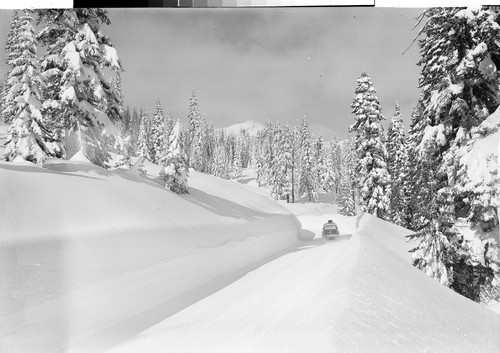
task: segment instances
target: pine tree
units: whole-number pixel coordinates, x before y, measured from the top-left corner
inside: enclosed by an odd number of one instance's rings
[[[132,151],[132,155],[138,155],[139,153],[138,147],[138,143],[142,118],[142,112],[139,114],[136,107],[134,107],[132,111],[131,119],[129,127],[129,131],[131,138],[130,144],[131,144]]]
[[[11,45],[13,52],[10,57],[12,68],[8,78],[9,91],[5,98],[5,104],[4,113],[12,122],[9,128],[6,142],[5,159],[10,162],[18,156],[26,160],[39,164],[43,162],[49,152],[44,139],[44,129],[42,122],[40,95],[37,84],[38,68],[36,54],[35,32],[33,27],[31,14],[29,10],[24,10],[19,22],[17,37],[13,39],[17,43]]]
[[[7,53],[6,63],[9,67],[4,79],[2,87],[1,98],[1,102],[0,111],[3,123],[11,123],[14,117],[8,113],[5,109],[8,104],[6,99],[11,87],[9,83],[9,73],[14,69],[14,63],[15,59],[19,57],[20,53],[19,46],[18,37],[20,30],[19,28],[20,26],[19,14],[17,10],[15,10],[11,20],[5,48],[5,50]]]
[[[187,145],[188,155],[188,165],[196,170],[201,171],[203,168],[203,129],[202,116],[199,111],[198,104],[198,100],[195,92],[193,90],[190,100],[188,119]]]
[[[300,163],[299,186],[299,195],[301,196],[305,194],[310,202],[318,199],[318,192],[317,174],[315,164],[315,152],[313,144],[313,139],[310,132],[308,121],[303,117],[300,128],[300,148],[301,154]]]
[[[109,117],[113,116],[115,121],[119,124],[120,130],[123,131],[126,127],[127,121],[125,116],[124,99],[122,89],[120,69],[116,68],[114,72],[111,82],[111,90],[112,94],[111,97],[114,101],[110,104],[108,101],[107,106],[108,104],[107,114]]]
[[[44,89],[44,105],[47,124],[53,130],[58,130],[57,135],[62,137],[61,144],[67,158],[71,158],[74,154],[79,153],[93,163],[104,167],[110,157],[106,149],[103,132],[113,135],[120,133],[115,125],[121,117],[117,114],[111,113],[119,111],[116,96],[106,75],[104,68],[120,71],[121,67],[116,51],[108,39],[100,30],[100,24],[110,24],[106,11],[101,9],[46,9],[38,10],[39,20],[44,26],[37,36],[38,40],[47,47],[45,53],[41,59],[41,66]]]
[[[152,162],[159,164],[163,151],[165,147],[165,142],[166,122],[163,113],[163,109],[160,101],[158,97],[156,104],[155,112],[153,116],[149,138],[150,143],[150,147],[149,154]]]
[[[403,225],[404,213],[404,204],[405,198],[403,186],[403,182],[405,177],[403,169],[406,161],[406,155],[405,136],[403,122],[400,111],[399,103],[396,103],[395,112],[393,117],[389,125],[387,133],[387,166],[391,179],[391,183],[390,210],[389,219],[399,225]]]
[[[226,153],[224,133],[222,129],[219,135],[216,139],[216,143],[215,147],[214,154],[212,169],[212,174],[215,176],[227,179],[228,175],[227,157]]]
[[[354,169],[355,167],[354,142],[352,137],[345,141],[340,149],[341,158],[340,159],[341,167],[339,191],[339,213],[348,216],[353,216],[356,214],[355,203],[355,181]]]
[[[232,178],[230,179],[240,182],[242,177],[242,143],[239,137],[238,137],[236,141],[235,147],[233,155],[232,168]]]
[[[274,161],[273,140],[274,129],[271,122],[268,119],[264,124],[264,128],[258,136],[258,142],[260,145],[260,149],[261,153],[258,159],[257,176],[257,180],[260,186],[264,185],[268,185],[271,173],[271,169],[270,168]]]
[[[187,158],[185,153],[181,134],[182,128],[179,120],[177,120],[169,139],[169,148],[164,165],[160,172],[160,176],[163,181],[165,181],[165,188],[166,188],[178,194],[189,194],[187,181],[188,173],[187,162]]]
[[[467,184],[468,175],[461,173],[459,154],[460,149],[471,139],[471,131],[478,126],[499,106],[500,92],[497,64],[500,58],[497,38],[500,33],[498,8],[483,7],[475,10],[467,8],[437,8],[426,11],[420,20],[427,19],[420,33],[423,37],[419,41],[421,74],[419,82],[421,93],[419,103],[422,113],[413,125],[413,155],[418,156],[417,167],[428,167],[421,179],[428,178],[435,191],[428,194],[424,212],[430,209],[431,213],[419,225],[421,230],[417,235],[418,243],[413,256],[415,264],[431,276],[450,286],[458,292],[476,301],[480,300],[480,283],[488,282],[490,275],[473,260],[475,255],[469,246],[472,241],[463,241],[464,236],[456,226],[459,217],[470,209],[473,199],[457,185]],[[413,201],[419,198],[412,195]]]
[[[288,125],[283,126],[278,122],[274,128],[273,145],[273,149],[275,152],[275,162],[270,167],[271,172],[269,182],[271,195],[278,200],[286,200],[290,203],[291,195],[291,182],[292,152],[291,133]]]
[[[316,180],[318,188],[325,183],[323,178],[325,173],[326,163],[324,153],[325,153],[324,148],[324,143],[323,139],[320,135],[315,141],[314,146],[315,151],[316,169]]]
[[[355,91],[356,96],[351,106],[352,112],[356,117],[356,122],[350,126],[350,131],[356,133],[355,144],[355,148],[357,160],[355,171],[357,176],[357,186],[360,196],[360,204],[362,211],[375,215],[380,218],[386,219],[389,208],[389,201],[390,191],[389,187],[390,179],[386,164],[386,150],[382,140],[383,132],[381,122],[384,118],[381,112],[380,103],[375,95],[376,91],[367,73],[363,72],[357,80],[357,85]]]
[[[131,137],[131,132],[130,130],[131,128],[132,114],[128,105],[124,111],[123,120],[123,131],[125,135],[130,135]]]
[[[147,110],[141,112],[141,120],[139,129],[139,133],[137,143],[137,154],[141,157],[151,160],[149,153],[149,127],[150,125],[149,120],[149,116]]]
[[[340,188],[340,179],[342,168],[340,146],[338,140],[336,139],[329,142],[325,160],[325,165],[321,179],[324,191],[330,194],[338,196]]]

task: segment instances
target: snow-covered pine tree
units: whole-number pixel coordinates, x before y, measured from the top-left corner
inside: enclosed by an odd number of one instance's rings
[[[121,131],[124,131],[127,123],[125,115],[124,99],[123,95],[121,79],[121,72],[122,68],[118,69],[118,67],[114,72],[111,82],[111,89],[113,93],[112,97],[115,101],[111,104],[108,103],[108,108],[107,112],[108,116],[115,116],[118,123]]]
[[[150,122],[149,115],[147,109],[141,111],[141,118],[140,122],[139,133],[137,143],[137,156],[144,157],[150,161],[149,148],[150,143],[149,138],[150,134],[149,133]]]
[[[362,211],[367,212],[383,219],[387,218],[389,209],[390,187],[390,178],[386,164],[386,150],[382,141],[383,131],[381,120],[385,119],[382,114],[379,101],[375,95],[376,91],[368,74],[364,71],[357,80],[357,85],[355,91],[356,96],[351,106],[352,112],[356,117],[355,123],[350,126],[350,131],[356,133],[355,142],[355,148],[357,160],[355,171],[357,176],[357,186],[360,196],[360,204]]]
[[[212,164],[212,174],[215,176],[227,179],[228,177],[227,155],[226,154],[225,141],[224,132],[222,128],[215,138],[216,139],[215,143],[215,147],[213,160]]]
[[[138,112],[136,107],[134,107],[132,111],[131,118],[129,125],[129,133],[131,137],[131,141],[130,142],[132,150],[132,155],[138,155],[138,142],[142,117],[142,113]]]
[[[101,24],[110,24],[106,11],[101,9],[45,9],[37,11],[42,28],[36,38],[47,47],[41,61],[41,75],[44,85],[44,107],[47,111],[45,115],[52,129],[59,129],[63,139],[61,144],[67,159],[78,153],[93,163],[104,167],[110,157],[102,137],[103,130],[112,136],[120,132],[115,125],[120,117],[114,114],[106,113],[119,110],[113,106],[117,101],[106,72],[122,69],[116,52],[109,40],[100,30]]]
[[[336,168],[338,167],[334,161],[334,156],[336,145],[335,146],[336,141],[331,140],[329,144],[327,154],[325,160],[325,165],[321,179],[321,185],[323,190],[327,193],[334,195],[336,195],[337,191]]]
[[[298,190],[299,196],[307,195],[309,202],[318,200],[318,186],[315,157],[315,149],[313,143],[313,138],[310,131],[307,119],[304,117],[301,122],[300,129],[300,149],[301,153],[300,160],[299,188]]]
[[[188,176],[187,157],[184,150],[183,141],[181,134],[182,130],[181,124],[178,119],[169,138],[169,148],[164,165],[160,171],[160,176],[163,181],[165,181],[165,188],[166,188],[178,194],[185,194],[189,193],[187,180]]]
[[[345,140],[340,149],[341,158],[340,162],[341,164],[339,199],[339,213],[348,216],[353,216],[356,214],[355,201],[355,178],[354,171],[355,165],[354,144],[354,140],[351,136],[349,139]]]
[[[456,151],[455,156],[458,161],[457,180],[457,193],[462,196],[466,196],[465,200],[456,200],[456,207],[459,211],[455,227],[463,229],[461,252],[466,252],[468,269],[473,271],[474,282],[470,283],[459,281],[454,282],[455,286],[465,286],[465,291],[469,293],[469,297],[481,302],[500,301],[500,270],[499,245],[497,240],[489,235],[499,233],[498,212],[500,205],[500,176],[497,170],[500,161],[499,152],[493,146],[498,143],[498,139],[500,128],[500,109],[498,109],[477,127],[471,129],[471,138],[467,144],[462,146]],[[464,288],[456,288],[460,291],[464,291]]]
[[[187,139],[188,165],[196,170],[201,171],[203,162],[203,131],[202,116],[200,112],[199,113],[198,100],[194,90],[189,100],[190,103],[188,116]]]
[[[153,163],[159,164],[163,151],[165,147],[165,140],[166,122],[163,114],[163,110],[159,97],[156,103],[155,110],[152,121],[151,126],[151,130],[149,136],[150,145],[149,155]]]
[[[126,135],[125,137],[121,134],[115,137],[114,148],[116,152],[120,154],[120,155],[115,163],[114,168],[118,168],[124,166],[128,168],[132,168],[133,164],[132,162],[130,153],[131,149],[130,145],[131,135]]]
[[[3,123],[10,123],[14,117],[6,112],[5,109],[7,105],[6,98],[11,87],[8,81],[9,77],[9,73],[13,70],[14,66],[13,62],[15,58],[19,57],[20,53],[18,41],[19,29],[20,24],[19,17],[19,12],[16,10],[14,10],[10,24],[9,31],[7,35],[5,50],[7,53],[6,64],[9,66],[8,71],[5,76],[5,79],[2,86],[2,92],[0,104],[0,112],[2,119]]]
[[[271,188],[270,192],[273,197],[278,200],[287,200],[289,203],[291,199],[291,174],[292,160],[291,158],[292,154],[291,133],[288,125],[282,126],[278,121],[274,127],[273,144],[273,150],[275,154],[274,162],[270,167],[270,174],[269,185]]]
[[[425,164],[424,159],[434,161],[435,193],[430,203],[436,212],[430,215],[430,219],[419,234],[419,243],[414,252],[414,261],[417,266],[433,277],[450,286],[458,292],[474,300],[480,300],[478,283],[488,282],[488,274],[481,269],[473,259],[475,255],[469,246],[472,241],[465,241],[463,231],[456,227],[458,219],[470,209],[472,199],[457,186],[467,184],[468,173],[459,173],[460,167],[458,152],[471,138],[471,130],[478,126],[498,107],[500,100],[500,89],[497,65],[500,60],[498,37],[500,33],[500,20],[498,8],[484,6],[480,8],[434,8],[426,11],[420,19],[427,19],[419,34],[424,37],[419,40],[421,57],[419,63],[421,70],[420,84],[421,90],[420,104],[424,108],[421,118],[415,125],[420,129],[414,134],[421,137],[418,146],[420,164]],[[442,271],[435,271],[438,266]]]
[[[36,56],[35,32],[32,23],[31,11],[25,9],[18,20],[17,36],[11,40],[16,42],[11,44],[12,52],[9,58],[12,69],[9,74],[8,79],[9,92],[5,97],[5,106],[4,111],[7,121],[11,121],[8,131],[5,154],[3,158],[8,161],[12,161],[18,156],[25,160],[40,164],[50,152],[44,139],[44,128],[42,124],[42,106],[37,82],[39,71]]]
[[[404,168],[406,160],[405,132],[404,131],[403,120],[400,111],[399,102],[397,102],[395,108],[395,112],[392,118],[387,131],[387,140],[386,144],[387,148],[387,166],[391,179],[391,189],[389,219],[393,222],[399,225],[404,225],[404,204],[405,198],[403,184],[405,177],[404,172]]]
[[[237,137],[236,142],[234,149],[232,164],[232,168],[231,179],[240,182],[242,178],[242,142],[240,138],[241,137]]]
[[[131,135],[130,131],[132,118],[132,113],[129,106],[127,106],[124,111],[122,124],[123,128],[123,131],[125,135]]]
[[[319,136],[315,141],[314,145],[315,149],[316,171],[317,174],[316,178],[318,186],[318,188],[324,184],[324,180],[325,168],[326,168],[325,163],[326,163],[324,154],[325,154],[324,146],[324,142],[322,136]]]

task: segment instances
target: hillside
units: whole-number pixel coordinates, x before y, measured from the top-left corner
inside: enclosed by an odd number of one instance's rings
[[[254,188],[192,171],[189,179],[190,195],[180,196],[164,189],[157,177],[157,165],[147,164],[147,179],[123,170],[106,170],[84,162],[47,160],[44,168],[28,163],[0,163],[0,279],[0,348],[1,352],[50,352],[65,349],[141,314],[151,320],[151,310],[161,318],[165,311],[179,310],[281,253],[299,240],[300,224],[294,215],[268,197],[254,192]],[[163,311],[156,308],[163,305]]]

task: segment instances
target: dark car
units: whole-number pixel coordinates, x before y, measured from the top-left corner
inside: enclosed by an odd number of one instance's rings
[[[332,240],[333,239],[337,236],[339,235],[338,225],[331,220],[327,220],[329,221],[323,225],[322,233],[322,237],[328,240]]]

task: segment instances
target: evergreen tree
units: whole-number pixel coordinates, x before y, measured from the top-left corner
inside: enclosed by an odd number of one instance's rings
[[[317,174],[315,164],[315,150],[313,144],[313,139],[310,132],[307,120],[303,117],[300,128],[300,149],[301,153],[300,164],[299,185],[299,189],[298,191],[300,196],[306,194],[309,201],[316,201],[318,197],[317,189],[318,185],[317,180]]]
[[[151,131],[149,136],[150,142],[150,147],[149,154],[152,162],[159,164],[163,151],[165,147],[165,142],[166,122],[163,113],[163,109],[160,101],[158,97],[156,104],[155,112],[153,116],[151,127]]]
[[[24,10],[22,15],[19,19],[18,33],[15,39],[16,43],[11,45],[14,55],[10,56],[12,68],[8,78],[9,91],[5,98],[5,104],[4,113],[12,122],[8,130],[5,154],[4,158],[8,161],[12,161],[18,156],[26,160],[36,163],[41,163],[50,152],[44,138],[46,134],[42,125],[42,106],[37,84],[38,70],[36,55],[35,33],[32,23],[32,18],[29,10]]]
[[[131,138],[130,144],[132,149],[132,153],[133,155],[137,155],[139,154],[138,145],[139,136],[141,123],[142,119],[142,112],[140,113],[139,114],[136,107],[133,108],[129,127],[129,131]]]
[[[116,121],[118,122],[122,132],[126,127],[127,121],[126,121],[124,104],[124,100],[123,96],[120,69],[117,68],[114,72],[111,82],[111,87],[112,93],[111,97],[114,101],[111,105],[108,101],[108,105],[107,116],[114,116]]]
[[[478,302],[481,297],[480,283],[487,283],[492,278],[484,266],[474,261],[474,254],[469,245],[475,241],[464,241],[460,230],[456,226],[458,219],[469,211],[474,200],[468,192],[457,186],[467,184],[468,173],[461,173],[459,151],[471,138],[471,131],[480,125],[499,105],[500,89],[496,63],[500,62],[499,45],[496,39],[500,33],[498,8],[492,7],[482,7],[478,9],[452,8],[437,8],[426,11],[421,19],[427,19],[420,33],[423,37],[419,41],[421,74],[419,82],[421,93],[419,104],[423,111],[413,125],[413,154],[419,156],[417,165],[430,167],[421,178],[432,178],[433,193],[429,193],[426,208],[432,211],[419,226],[421,231],[417,233],[418,243],[413,255],[415,265],[431,276],[450,286],[458,292]],[[496,223],[499,217],[495,213]],[[413,195],[412,199],[419,199]]]
[[[5,50],[7,53],[6,63],[8,66],[8,71],[5,76],[2,86],[2,90],[0,100],[1,105],[0,110],[1,116],[4,123],[11,123],[14,117],[7,112],[5,109],[8,104],[6,99],[11,87],[9,83],[9,73],[13,70],[14,66],[14,61],[21,55],[20,48],[18,38],[20,30],[19,28],[20,26],[19,14],[17,10],[15,10],[11,20],[5,48]]]
[[[137,143],[137,154],[141,157],[151,160],[149,153],[149,127],[150,125],[149,120],[149,116],[147,110],[141,112],[141,120],[139,129],[139,133]]]
[[[268,185],[271,173],[270,167],[272,166],[274,161],[273,140],[274,129],[271,122],[268,119],[264,124],[264,128],[258,136],[258,142],[260,145],[260,156],[258,159],[257,175],[257,179],[259,186],[264,185]]]
[[[178,194],[189,194],[187,180],[188,175],[187,158],[184,151],[183,140],[181,134],[182,128],[179,120],[177,120],[169,139],[169,148],[164,167],[161,169],[160,174],[161,179],[165,181],[165,188],[166,188]]]
[[[60,130],[57,134],[63,138],[61,142],[67,159],[78,152],[95,164],[105,167],[109,157],[103,138],[103,131],[115,136],[119,132],[115,125],[121,117],[114,113],[118,111],[116,96],[106,75],[104,69],[120,70],[121,66],[116,52],[109,40],[100,30],[100,24],[110,24],[106,11],[101,9],[45,9],[37,11],[43,27],[37,36],[38,40],[47,47],[41,61],[42,77],[44,86],[44,101],[45,115],[52,130]]]
[[[341,148],[338,140],[334,138],[329,144],[328,153],[326,159],[326,169],[324,173],[323,180],[324,190],[329,193],[334,195],[338,195],[340,191],[340,183],[342,168]]]
[[[404,225],[404,204],[405,198],[403,184],[405,177],[403,169],[406,161],[406,154],[405,137],[402,117],[400,111],[399,103],[396,102],[395,113],[389,125],[387,133],[387,166],[391,179],[391,183],[390,212],[389,219],[399,225]]]
[[[238,137],[236,141],[233,157],[232,168],[232,180],[236,180],[236,181],[240,182],[242,177],[242,143],[239,137]]]
[[[352,138],[347,139],[340,149],[341,153],[341,165],[342,165],[340,177],[339,206],[339,213],[348,216],[353,216],[356,214],[355,203],[355,181],[354,171],[355,165],[355,158],[353,149],[354,147],[354,142]]]
[[[278,122],[274,128],[273,145],[273,149],[275,152],[275,162],[270,167],[271,170],[269,184],[271,188],[270,192],[273,197],[278,200],[286,200],[290,203],[291,195],[291,178],[292,156],[292,148],[291,133],[288,125],[283,126]]]
[[[203,129],[202,116],[199,111],[198,104],[198,99],[194,90],[190,98],[190,102],[188,118],[187,147],[188,153],[188,165],[196,170],[201,171],[203,168]]]
[[[355,144],[355,148],[357,160],[355,171],[358,176],[357,181],[357,186],[360,196],[360,204],[362,211],[375,215],[380,218],[386,219],[389,208],[389,200],[390,192],[389,188],[390,178],[386,164],[386,150],[382,140],[383,132],[381,122],[384,118],[382,114],[378,99],[375,95],[376,92],[367,73],[363,72],[357,80],[357,85],[355,91],[356,96],[351,106],[352,112],[356,117],[355,123],[350,126],[350,131],[356,133]]]
[[[227,179],[228,175],[227,157],[226,152],[224,134],[223,130],[221,130],[219,137],[216,138],[216,142],[215,146],[213,162],[212,170],[212,174],[215,176]]]
[[[123,120],[123,131],[125,135],[130,135],[131,137],[131,131],[132,113],[129,106],[128,105],[124,111]]]

